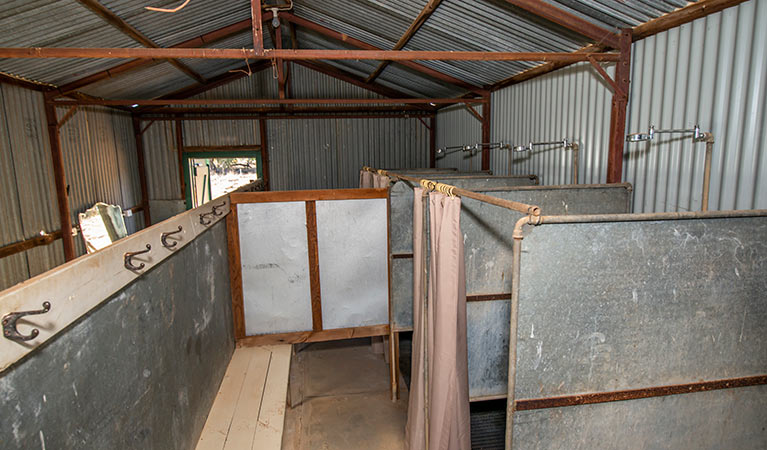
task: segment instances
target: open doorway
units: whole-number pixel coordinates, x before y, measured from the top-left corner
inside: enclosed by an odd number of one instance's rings
[[[220,196],[229,193],[246,184],[262,179],[261,153],[257,151],[239,152],[196,152],[184,154],[184,164],[186,184],[186,196],[187,210],[196,207]]]

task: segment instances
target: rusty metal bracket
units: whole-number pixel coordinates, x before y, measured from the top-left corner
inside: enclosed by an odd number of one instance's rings
[[[169,243],[166,239],[171,236],[179,233],[183,230],[182,226],[179,225],[177,230],[175,231],[167,232],[163,232],[161,235],[161,242],[164,247],[168,249],[172,249],[177,246],[178,242],[176,241]]]
[[[125,268],[130,270],[137,271],[143,269],[146,265],[143,263],[141,263],[137,266],[132,263],[132,258],[137,255],[147,253],[151,250],[151,245],[146,243],[146,250],[139,251],[133,252],[126,252],[124,255],[124,264]]]
[[[43,309],[30,311],[16,312],[11,312],[2,317],[3,334],[5,338],[18,342],[30,341],[39,335],[39,331],[36,327],[31,331],[29,335],[24,335],[18,332],[17,327],[17,321],[25,316],[44,314],[48,312],[51,308],[50,302],[46,301],[42,304]]]

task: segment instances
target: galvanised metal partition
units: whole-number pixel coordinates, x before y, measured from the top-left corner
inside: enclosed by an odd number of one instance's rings
[[[514,449],[539,448],[542,442],[548,448],[764,448],[767,438],[767,296],[767,210],[722,212],[560,217],[541,216],[541,225],[532,228],[521,241],[518,292],[518,321],[511,326],[516,329],[514,395],[510,401]]]
[[[470,394],[472,400],[505,398],[507,385],[509,326],[508,322],[511,293],[512,243],[511,229],[514,223],[522,214],[465,197],[462,201],[461,228],[465,238],[465,257],[467,284],[467,334]],[[630,210],[631,186],[627,184],[550,186],[523,186],[484,189],[477,178],[477,186],[467,187],[475,191],[503,199],[538,205],[545,214],[626,213]],[[396,331],[412,330],[412,294],[412,210],[413,190],[408,182],[398,181],[391,187],[391,215],[393,264],[392,277],[392,319]],[[454,182],[447,178],[446,183]]]
[[[5,449],[54,448],[129,448],[185,449],[193,447],[202,429],[234,349],[226,224],[219,221],[183,247],[177,244],[175,252],[161,247],[155,251],[171,254],[104,301],[66,329],[0,375],[0,415],[4,418],[0,427],[0,446]],[[41,314],[30,319],[41,328],[51,328],[54,321]],[[51,314],[72,306],[52,299]],[[102,268],[104,283],[110,283],[117,275]],[[27,283],[39,283],[37,277]],[[92,259],[96,253],[83,257]]]

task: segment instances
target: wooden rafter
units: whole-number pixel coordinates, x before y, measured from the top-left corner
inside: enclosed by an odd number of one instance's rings
[[[148,48],[162,48],[142,33],[95,0],[79,0],[77,1],[124,34]],[[205,79],[185,64],[174,59],[166,59],[170,64],[197,82],[203,84],[205,83]]]
[[[262,15],[261,0],[250,0],[251,10],[251,22],[253,37],[254,53],[260,56],[264,54],[263,36]]]
[[[416,105],[379,105],[375,106],[346,106],[328,107],[306,106],[289,106],[285,108],[273,107],[270,106],[264,107],[149,107],[141,111],[142,115],[161,114],[193,114],[197,113],[212,114],[274,114],[287,112],[298,113],[357,113],[361,112],[366,113],[378,112],[382,113],[391,112],[420,112],[433,114],[434,110],[430,108]]]
[[[401,50],[407,44],[426,21],[430,17],[443,0],[430,0],[406,31],[400,38],[393,48],[393,50]],[[388,65],[391,61],[382,61],[375,70],[365,81],[369,83],[376,79]]]

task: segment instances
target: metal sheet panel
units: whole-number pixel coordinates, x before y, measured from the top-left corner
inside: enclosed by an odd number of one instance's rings
[[[471,199],[462,199],[461,228],[465,238],[467,295],[504,294],[511,298],[512,241],[511,232],[514,224],[522,214]],[[469,356],[469,373],[470,395],[474,398],[505,394],[508,363],[508,300],[469,302],[467,308],[467,341],[470,349],[482,350]],[[629,212],[631,190],[626,186],[605,185],[588,187],[533,187],[517,188],[505,192],[498,190],[483,192],[489,195],[539,206],[546,215],[622,213]]]
[[[5,123],[0,122],[0,204],[3,205],[4,213],[0,215],[0,245],[5,245],[24,240],[25,236],[20,218],[21,214],[21,205],[17,189],[17,182],[10,142],[9,131]],[[0,290],[29,278],[29,272],[26,254],[22,253],[0,259]],[[3,122],[5,118],[4,98],[1,84],[0,86],[0,110]]]
[[[753,0],[634,43],[632,50],[632,77],[627,132],[646,132],[651,124],[659,128],[689,128],[697,124],[705,131],[713,131],[715,140],[709,210],[767,208],[767,158],[762,156],[762,143],[767,141],[767,29],[758,25],[767,22],[767,4]],[[605,181],[611,100],[611,90],[587,64],[579,64],[494,92],[492,98],[492,140],[517,144],[535,140],[569,139],[581,144],[579,180],[588,184]],[[635,212],[700,210],[705,144],[692,144],[689,139],[660,137],[650,143],[626,144],[623,179],[635,186]],[[571,182],[571,156],[556,149],[523,156],[516,155],[510,170],[508,150],[492,154],[491,167],[494,173],[537,173],[543,184],[561,184]],[[460,145],[464,140],[457,136],[441,145]],[[438,130],[442,127],[443,115],[438,115]]]
[[[272,203],[237,204],[239,222],[245,326],[247,336],[312,330],[312,317],[305,202],[279,202]]]
[[[548,225],[536,228],[524,239],[521,266],[516,395],[519,399],[677,384],[767,373],[767,302],[762,294],[767,288],[767,217],[742,218]]]
[[[482,141],[481,122],[464,107],[451,106],[440,110],[436,116],[436,148],[443,148],[450,146],[458,146],[473,145]],[[455,167],[462,171],[481,170],[481,154],[472,155],[467,152],[459,151],[447,151],[441,155],[437,155],[436,162],[437,167]],[[491,154],[491,162],[497,158],[497,154]],[[509,173],[493,170],[495,174]]]
[[[523,240],[520,287],[516,398],[525,399],[670,385],[764,374],[767,370],[767,305],[763,293],[767,287],[767,217],[754,217],[548,225],[536,228]],[[620,417],[621,424],[631,420],[632,427],[610,428],[634,436],[636,417],[640,431],[652,424],[658,408],[662,408],[670,436],[680,434],[689,440],[679,445],[706,448],[721,445],[721,438],[743,429],[737,448],[757,448],[764,443],[764,386],[625,402],[589,407],[571,407],[556,415],[554,421],[527,421],[518,428],[522,435],[550,436],[564,432],[561,428],[581,424],[581,439],[589,443],[606,433],[602,412]],[[713,424],[721,433],[683,433],[690,427],[668,419],[676,417]],[[731,416],[711,416],[722,408],[728,412],[734,396],[744,401],[743,421],[733,421]],[[744,399],[742,391],[758,394],[756,404]],[[546,417],[550,412],[526,412],[525,417]]]
[[[16,198],[16,208],[12,201],[4,211],[4,222],[2,234],[3,245],[34,237],[41,231],[51,232],[60,229],[52,172],[49,143],[41,93],[8,84],[0,84],[2,95],[2,107],[0,111],[0,125],[6,138],[0,145],[11,170],[11,176],[5,180],[9,187],[8,195]],[[15,256],[6,260],[14,261],[13,268],[3,269],[5,274],[0,282],[0,287],[5,288],[25,279],[43,272],[63,262],[62,244],[58,241],[50,245],[39,247],[25,252],[25,256]],[[4,267],[9,263],[3,258],[0,263]]]
[[[710,448],[755,450],[764,448],[767,436],[764,425],[767,421],[767,410],[764,406],[767,396],[766,385],[741,388],[644,399],[640,400],[517,412],[514,425],[514,450],[539,449],[544,442],[546,448],[557,450],[630,447],[656,449]]]
[[[109,299],[56,338],[14,367],[4,372],[0,378],[0,414],[8,420],[2,431],[3,449],[52,448],[132,448],[184,449],[193,447],[204,424],[234,348],[225,223],[221,221],[180,251]]]
[[[767,159],[764,155],[764,144],[767,140],[767,27],[767,6],[766,2],[753,0],[635,43],[633,49],[631,96],[628,114],[627,132],[646,131],[651,124],[659,128],[689,128],[697,124],[705,131],[712,131],[716,141],[714,145],[709,210],[767,208]],[[626,144],[626,157],[624,161],[624,177],[635,185],[635,203],[637,212],[700,210],[705,145],[676,137],[660,136],[651,143]]]
[[[506,142],[513,146],[534,142],[547,142],[565,139],[580,144],[579,178],[580,183],[604,183],[606,179],[606,164],[612,94],[609,87],[589,64],[577,64],[525,82],[494,92],[491,101],[491,142]],[[513,153],[509,150],[491,150],[491,168],[495,174],[519,174],[534,173],[539,176],[542,184],[549,185],[567,184],[572,182],[572,151],[556,148],[542,148],[531,152]],[[607,66],[608,73],[614,73],[614,64]]]
[[[102,81],[84,87],[79,90],[92,96],[114,99],[151,99],[196,84],[194,80],[170,64],[164,62],[149,67],[131,71],[113,78],[107,78]]]
[[[323,329],[346,328],[389,323],[389,284],[387,210],[387,198],[375,199],[316,201],[316,212]]]
[[[183,122],[184,142],[184,146],[214,146],[237,145],[258,145],[260,140],[259,124],[257,120],[217,120],[213,121],[192,120]]]
[[[413,189],[410,182],[398,181],[391,186],[390,193],[391,203],[392,253],[412,253],[413,194]],[[522,176],[500,177],[488,176],[482,173],[468,175],[464,173],[455,175],[443,173],[434,176],[424,173],[419,173],[411,176],[426,178],[430,180],[449,184],[458,187],[478,191],[484,191],[488,189],[501,189],[519,186],[530,186],[536,184],[536,178],[528,176]],[[405,174],[409,172],[395,169],[394,173]]]
[[[124,211],[140,203],[140,186],[138,178],[137,158],[130,115],[102,107],[84,107],[79,109],[61,129],[60,133],[66,180],[70,190],[70,207],[73,224],[78,224],[77,214],[83,212],[98,201],[121,206]],[[126,223],[134,232],[144,222],[134,217],[126,219]],[[85,254],[85,249],[82,240],[79,236],[75,241],[78,254]],[[59,108],[58,115],[62,116],[66,109]]]
[[[383,167],[422,167],[428,164],[428,130],[415,118],[387,118],[383,119],[336,119],[290,120],[271,120],[267,122],[271,184],[276,190],[350,188],[357,188],[359,183],[359,170],[362,166]]]
[[[180,188],[179,167],[176,146],[175,123],[171,121],[156,121],[150,125],[146,122],[142,122],[142,126],[149,126],[142,136],[143,141],[149,198],[151,200],[177,200],[182,198]]]
[[[110,47],[121,48],[140,47],[142,46],[107,23],[85,7],[76,2],[61,0],[7,0],[0,5],[0,27],[3,31],[0,41],[2,47]],[[59,85],[75,80],[95,72],[119,65],[120,61],[105,59],[70,59],[0,59],[0,71],[21,76],[28,79]]]
[[[510,282],[512,254],[511,228],[517,219],[521,218],[523,214],[467,198],[462,199],[461,224],[465,239],[465,259],[468,295],[506,294],[511,292]],[[544,214],[627,213],[630,206],[631,189],[628,185],[552,186],[547,187],[531,186],[484,189],[475,186],[473,190],[496,197],[540,206]],[[401,181],[391,187],[392,241],[392,253],[412,253],[412,190]],[[394,297],[392,307],[396,329],[408,329],[412,327],[412,295]],[[470,383],[472,396],[477,396],[483,382],[480,378],[472,379],[473,367],[470,363]],[[493,354],[485,351],[486,364],[497,364],[491,359],[501,357],[505,358],[504,353]],[[476,324],[478,330],[501,325],[497,324],[482,323]],[[412,276],[400,275],[400,279],[407,280],[412,291]],[[475,324],[469,321],[469,342],[473,339],[472,328]],[[394,287],[396,291],[406,292],[405,288]],[[475,302],[471,302],[468,307],[470,312]],[[495,320],[504,321],[503,317],[496,316]],[[493,336],[503,339],[501,334]],[[409,303],[399,303],[400,299]]]

